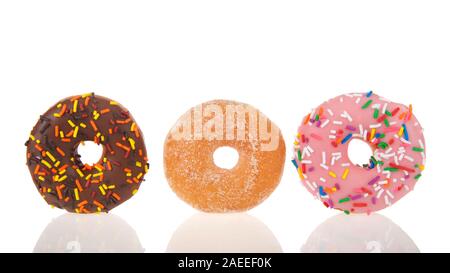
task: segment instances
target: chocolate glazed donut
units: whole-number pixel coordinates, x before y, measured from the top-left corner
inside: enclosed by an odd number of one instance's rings
[[[34,183],[40,193],[49,205],[64,209],[70,212],[82,213],[107,212],[132,197],[137,191],[148,169],[148,162],[146,150],[142,133],[129,111],[115,101],[91,93],[63,99],[42,115],[33,129],[26,144],[27,148],[27,163]],[[77,151],[78,145],[85,141],[92,141],[103,147],[103,153],[101,159],[93,165],[83,164]]]

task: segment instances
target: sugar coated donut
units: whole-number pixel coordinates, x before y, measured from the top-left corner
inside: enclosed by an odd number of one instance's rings
[[[132,197],[137,191],[148,169],[146,150],[142,133],[130,113],[122,106],[116,102],[106,98],[89,93],[84,95],[74,96],[61,100],[40,117],[33,129],[26,144],[27,148],[27,164],[36,187],[49,205],[78,213],[107,212]],[[92,165],[82,163],[77,149],[79,144],[85,141],[92,141],[103,147],[103,154],[99,162]]]
[[[249,105],[233,101],[217,100],[207,102],[192,108],[179,119],[169,133],[166,139],[164,149],[164,159],[165,173],[170,186],[181,199],[200,210],[208,212],[229,212],[244,211],[256,206],[268,197],[276,187],[281,179],[285,158],[285,144],[279,128],[258,110]],[[239,155],[238,164],[231,169],[226,169],[216,166],[213,159],[213,154],[216,149],[226,146],[236,149]]]
[[[413,107],[391,102],[371,92],[365,93],[357,93],[341,95],[322,104],[305,117],[299,129],[294,145],[294,155],[293,162],[305,187],[327,207],[341,210],[347,213],[368,213],[380,210],[393,204],[413,189],[420,177],[425,165],[425,142],[421,126],[412,112]],[[348,155],[348,146],[352,139],[359,139],[369,144],[373,151],[373,155],[367,163],[361,166],[352,164]]]

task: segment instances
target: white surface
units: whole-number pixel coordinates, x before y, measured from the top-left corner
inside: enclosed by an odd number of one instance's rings
[[[175,197],[165,180],[162,162],[164,138],[175,121],[190,107],[207,100],[221,98],[247,102],[260,109],[281,128],[287,144],[289,160],[293,137],[302,118],[309,110],[328,98],[350,91],[365,92],[371,90],[394,101],[413,105],[415,113],[424,127],[427,146],[427,166],[422,178],[414,191],[392,207],[380,212],[406,232],[421,252],[450,251],[448,196],[450,191],[449,168],[449,144],[450,38],[448,34],[450,1],[187,1],[23,1],[0,1],[0,42],[1,142],[0,251],[31,252],[48,223],[65,212],[49,208],[36,191],[25,164],[25,142],[39,115],[59,99],[72,95],[92,91],[119,101],[133,113],[145,135],[151,167],[147,179],[136,196],[111,212],[133,228],[146,252],[165,252],[178,227],[198,212]],[[317,227],[338,212],[326,209],[303,188],[292,165],[287,161],[283,179],[271,197],[260,206],[248,212],[252,225],[270,230],[285,252],[299,252]],[[221,232],[214,232],[209,239],[220,241]],[[202,215],[197,225],[209,225]],[[247,215],[234,215],[246,219]]]
[[[226,169],[232,169],[238,163],[239,159],[239,154],[237,150],[231,147],[224,146],[216,149],[213,153],[213,160],[216,166]]]
[[[355,165],[363,166],[364,165],[369,163],[370,161],[370,157],[373,156],[373,151],[371,147],[367,142],[360,139],[351,139],[348,145],[347,153],[351,163]]]

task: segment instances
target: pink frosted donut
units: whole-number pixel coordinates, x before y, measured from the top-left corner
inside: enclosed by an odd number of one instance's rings
[[[413,107],[391,102],[371,92],[365,93],[357,93],[341,95],[322,104],[305,117],[298,131],[294,145],[294,155],[293,162],[305,187],[327,207],[342,210],[347,214],[352,213],[368,213],[380,210],[392,205],[413,189],[420,177],[425,165],[425,143],[422,128],[412,112]],[[361,166],[352,164],[348,156],[348,146],[352,139],[359,139],[368,143],[374,152],[368,163]]]

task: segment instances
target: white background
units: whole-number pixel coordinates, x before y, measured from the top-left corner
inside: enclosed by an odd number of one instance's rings
[[[163,171],[162,150],[166,134],[178,117],[190,107],[207,100],[220,98],[236,100],[253,104],[279,125],[287,143],[287,161],[283,178],[278,188],[262,205],[248,212],[260,226],[268,226],[284,252],[299,252],[309,236],[321,223],[339,213],[326,209],[303,188],[290,161],[292,140],[302,117],[311,109],[327,99],[345,92],[365,92],[371,90],[394,101],[413,105],[415,113],[424,128],[427,145],[427,166],[422,178],[414,191],[392,207],[380,212],[405,231],[422,252],[450,252],[448,197],[450,191],[449,168],[450,43],[450,1],[242,1],[83,1],[0,1],[0,102],[1,132],[0,251],[31,252],[48,223],[65,212],[49,208],[36,191],[25,163],[25,142],[38,117],[60,98],[92,91],[119,101],[131,111],[145,134],[151,168],[138,194],[112,212],[133,228],[146,252],[165,252],[176,229],[197,212],[177,198],[167,184]],[[203,220],[193,223],[194,228],[208,228],[208,216],[200,215]],[[220,232],[216,232],[214,240],[221,241]]]

